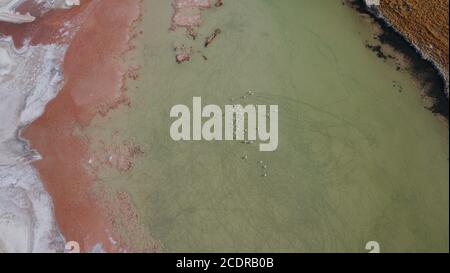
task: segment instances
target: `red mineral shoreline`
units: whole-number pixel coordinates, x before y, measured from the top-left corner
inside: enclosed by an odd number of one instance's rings
[[[139,225],[137,216],[127,194],[122,192],[112,192],[104,185],[98,182],[95,173],[85,167],[95,157],[88,148],[90,140],[79,136],[75,132],[87,126],[97,114],[105,115],[109,110],[128,101],[123,86],[127,73],[120,60],[121,56],[130,49],[131,32],[133,24],[140,16],[141,0],[83,0],[80,7],[67,10],[51,11],[33,23],[20,25],[0,24],[0,34],[13,36],[16,46],[22,44],[28,38],[31,44],[46,44],[50,43],[69,44],[63,65],[64,81],[63,87],[55,99],[47,105],[45,113],[38,119],[22,131],[22,137],[28,140],[31,148],[36,150],[42,155],[42,159],[33,163],[53,200],[56,220],[66,241],[75,241],[79,243],[82,252],[102,249],[107,252],[130,251],[158,251],[158,247],[146,234]],[[123,234],[133,234],[133,241],[127,236]],[[130,152],[129,158],[135,156]]]

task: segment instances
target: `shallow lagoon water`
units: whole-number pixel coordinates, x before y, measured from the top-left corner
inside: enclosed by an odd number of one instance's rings
[[[339,1],[287,0],[273,1],[267,0],[227,1],[222,8],[204,11],[199,40],[193,42],[186,39],[183,30],[169,31],[172,8],[169,1],[144,0],[145,11],[141,24],[144,34],[136,40],[138,47],[132,61],[141,64],[140,79],[128,82],[131,109],[124,107],[110,113],[108,122],[100,118],[88,128],[89,133],[107,135],[116,130],[142,147],[145,154],[138,158],[133,169],[127,174],[104,172],[101,179],[118,189],[129,192],[138,210],[141,222],[163,246],[163,251],[199,252],[216,251],[265,252],[269,251],[282,252],[338,251],[365,252],[366,242],[376,240],[384,252],[399,251],[448,251],[449,207],[448,128],[423,106],[420,90],[406,72],[396,70],[395,65],[381,60],[365,47],[365,41],[373,38],[373,30],[369,23]],[[201,96],[204,104],[224,105],[229,103],[279,105],[279,146],[276,152],[259,152],[257,143],[245,144],[238,142],[174,142],[170,137],[170,108],[177,104],[192,105],[192,96]],[[195,54],[191,62],[179,65],[174,60],[173,46],[183,42],[202,52]],[[207,50],[201,45],[205,37],[219,26],[223,32]],[[393,81],[402,86],[402,93],[393,85]],[[240,98],[253,90],[253,95]]]

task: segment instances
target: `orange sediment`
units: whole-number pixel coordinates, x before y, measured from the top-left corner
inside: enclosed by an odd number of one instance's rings
[[[449,52],[449,0],[443,0],[426,1],[420,0],[382,0],[379,8],[386,19],[412,43],[417,46],[424,55],[435,63],[442,72],[448,82]]]
[[[52,11],[31,24],[20,25],[0,24],[0,33],[13,36],[15,42],[18,46],[26,39],[30,39],[30,44],[51,43],[65,43],[69,44],[63,66],[64,85],[57,97],[47,105],[45,113],[37,120],[22,131],[22,136],[30,141],[30,146],[41,154],[44,159],[34,162],[47,191],[53,198],[56,220],[63,235],[67,241],[78,241],[82,251],[89,251],[100,245],[104,251],[112,252],[121,251],[153,251],[158,249],[139,227],[137,216],[127,194],[110,192],[105,186],[97,182],[96,174],[85,167],[92,156],[88,148],[89,141],[75,134],[76,130],[86,127],[97,114],[103,114],[127,100],[123,87],[126,72],[119,58],[130,48],[131,29],[133,22],[139,18],[141,0],[83,0],[80,7],[67,10]],[[133,234],[140,242],[134,245],[132,240],[120,234]],[[66,36],[61,34],[63,29],[69,32]]]

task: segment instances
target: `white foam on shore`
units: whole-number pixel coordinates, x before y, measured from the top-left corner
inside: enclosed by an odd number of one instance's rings
[[[67,46],[55,45],[39,45],[33,46],[25,45],[19,49],[15,48],[10,37],[0,37],[0,187],[0,252],[64,252],[64,241],[58,230],[54,219],[52,203],[50,197],[45,191],[36,171],[31,165],[31,161],[40,157],[37,153],[28,149],[26,142],[20,139],[19,135],[20,129],[32,122],[42,114],[47,103],[57,95],[62,81],[61,65]]]

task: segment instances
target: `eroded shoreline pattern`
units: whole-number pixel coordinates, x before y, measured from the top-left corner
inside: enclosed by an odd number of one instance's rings
[[[84,0],[81,7],[71,11],[51,12],[44,18],[28,26],[1,26],[1,30],[13,36],[18,47],[25,46],[29,37],[31,44],[46,44],[65,43],[70,44],[64,64],[64,86],[57,98],[49,104],[44,115],[24,131],[23,136],[30,140],[31,147],[38,150],[43,155],[43,160],[34,162],[46,187],[54,200],[56,217],[65,239],[81,242],[83,251],[159,251],[159,245],[146,235],[146,231],[140,229],[138,217],[126,192],[112,192],[97,181],[95,173],[99,168],[110,167],[124,173],[132,167],[134,157],[143,152],[132,142],[124,141],[117,145],[106,142],[102,139],[92,139],[90,135],[85,134],[83,130],[96,115],[107,115],[109,110],[116,107],[126,107],[127,101],[123,86],[124,76],[136,77],[137,71],[130,71],[119,65],[120,56],[129,49],[130,28],[133,22],[139,18],[138,0],[120,1]],[[94,142],[100,143],[100,152],[94,153],[87,148]],[[54,236],[58,251],[62,248],[62,238]],[[192,28],[187,28],[189,37],[195,36]],[[71,29],[67,32],[61,31],[62,26]],[[62,25],[60,21],[73,22],[68,25]],[[61,155],[67,156],[71,160],[62,160]],[[105,10],[111,11],[108,15],[103,14]],[[58,173],[53,172],[57,167]]]
[[[374,20],[374,24],[381,29],[377,38],[381,45],[367,45],[382,58],[394,58],[390,55],[387,56],[383,53],[384,47],[393,48],[396,53],[407,63],[402,63],[398,68],[403,67],[408,71],[419,84],[424,96],[425,107],[443,119],[448,124],[449,113],[448,90],[448,66],[444,65],[448,62],[448,43],[436,38],[423,37],[417,38],[420,32],[425,32],[430,28],[436,28],[440,27],[448,29],[448,17],[447,13],[440,10],[430,9],[431,3],[426,4],[423,13],[436,13],[437,17],[447,19],[446,25],[444,20],[436,20],[436,26],[425,19],[421,19],[411,22],[412,18],[418,17],[417,10],[421,8],[416,1],[410,2],[402,6],[402,0],[390,2],[382,1],[380,6],[369,5],[371,2],[364,0],[351,0],[346,1],[361,14],[368,15]],[[399,6],[405,9],[411,9],[410,5],[416,7],[411,18],[408,14],[409,13],[395,15],[396,10]],[[430,54],[429,44],[438,44],[436,51]],[[415,28],[419,29],[415,35],[411,30]],[[387,13],[391,16],[385,17],[383,13]],[[448,4],[445,6],[448,11]],[[442,1],[438,2],[442,5]]]
[[[96,252],[157,251],[158,247],[147,234],[140,229],[137,216],[133,211],[133,205],[124,192],[112,192],[97,181],[96,175],[88,166],[95,157],[88,148],[90,140],[83,136],[82,130],[97,115],[106,115],[110,109],[117,107],[127,101],[123,86],[128,67],[122,65],[121,56],[130,49],[131,30],[134,22],[139,19],[141,0],[86,0],[81,2],[81,6],[68,10],[51,11],[32,23],[19,25],[7,24],[0,25],[0,30],[3,35],[13,37],[16,47],[28,43],[35,45],[68,44],[62,67],[64,80],[58,96],[47,105],[45,113],[29,126],[22,130],[22,136],[29,141],[30,147],[38,151],[42,156],[41,160],[33,161],[33,166],[38,170],[41,179],[54,204],[54,214],[60,230],[66,240],[79,242],[82,252]],[[119,148],[107,150],[107,158],[122,157],[108,166],[120,168],[127,159],[122,156],[131,157],[135,155],[125,153],[129,148]],[[68,32],[61,31],[68,28]],[[56,251],[62,251],[61,247]]]
[[[40,158],[39,154],[27,147],[26,142],[19,135],[20,130],[32,122],[44,112],[45,105],[56,96],[61,86],[62,78],[62,69],[61,64],[68,46],[63,43],[47,44],[32,44],[28,38],[17,43],[8,35],[1,35],[0,40],[0,111],[2,122],[0,126],[0,252],[64,252],[64,240],[54,220],[52,200],[45,190],[35,169],[31,166],[31,162]],[[4,20],[4,6],[0,5],[2,9],[2,15],[0,19]],[[60,28],[61,33],[65,32],[66,28]],[[24,1],[14,1],[15,5]],[[8,10],[14,8],[9,5]],[[50,6],[45,8],[56,8]]]

